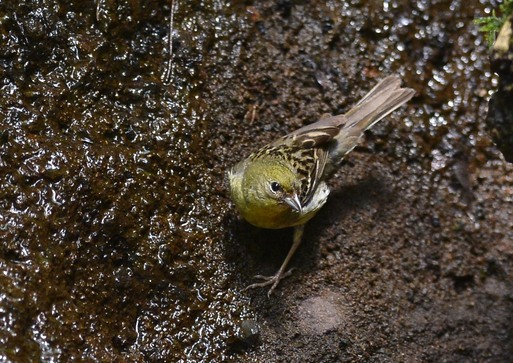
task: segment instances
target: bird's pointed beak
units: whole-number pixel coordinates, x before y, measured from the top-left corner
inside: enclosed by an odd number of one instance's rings
[[[286,196],[284,199],[284,202],[289,206],[296,212],[300,213],[302,212],[302,208],[298,195],[294,193],[294,194],[290,196]]]

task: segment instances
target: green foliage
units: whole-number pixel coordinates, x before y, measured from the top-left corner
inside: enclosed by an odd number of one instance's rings
[[[494,9],[492,12],[492,16],[478,18],[474,20],[475,24],[480,25],[479,31],[486,33],[485,37],[488,42],[490,46],[492,46],[497,34],[506,20],[513,11],[513,0],[504,0],[503,4],[499,5],[499,10],[502,16],[497,17]]]

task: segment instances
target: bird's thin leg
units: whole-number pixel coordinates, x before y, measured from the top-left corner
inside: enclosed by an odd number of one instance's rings
[[[293,269],[288,270],[290,271],[284,272],[287,266],[297,249],[301,243],[302,238],[304,229],[304,224],[294,227],[293,243],[287,255],[280,268],[275,275],[271,276],[266,276],[258,275],[254,277],[263,280],[262,282],[252,284],[246,287],[245,290],[252,288],[263,287],[270,285],[272,285],[268,292],[269,297],[273,291],[277,286],[282,279],[290,275]]]

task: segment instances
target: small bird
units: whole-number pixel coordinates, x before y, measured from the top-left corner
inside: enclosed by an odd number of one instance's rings
[[[276,274],[272,276],[254,276],[262,281],[249,285],[246,289],[269,286],[269,297],[280,281],[292,273],[285,271],[290,260],[301,243],[305,223],[313,217],[326,202],[330,191],[326,182],[340,166],[342,160],[357,144],[365,131],[412,98],[415,92],[412,88],[400,88],[401,79],[396,75],[391,75],[382,80],[347,113],[334,116],[324,116],[318,121],[292,132],[263,147],[232,167],[228,174],[231,197],[241,215],[250,223],[260,228],[275,229],[294,227],[293,243],[285,259]]]

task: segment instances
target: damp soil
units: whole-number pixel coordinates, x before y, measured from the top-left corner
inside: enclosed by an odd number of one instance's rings
[[[133,362],[509,362],[513,353],[513,165],[506,162],[484,129],[487,101],[497,84],[489,68],[488,48],[472,19],[490,13],[497,3],[483,0],[361,1],[174,1],[173,10],[169,1],[6,1],[0,4],[0,362],[128,361]],[[324,113],[343,113],[382,77],[397,72],[417,93],[413,100],[371,130],[330,182],[333,191],[324,209],[307,225],[303,243],[291,263],[295,270],[268,299],[266,289],[244,290],[256,274],[274,274],[291,245],[292,230],[267,231],[250,226],[239,218],[227,194],[226,170],[244,156],[285,133],[316,120]]]

